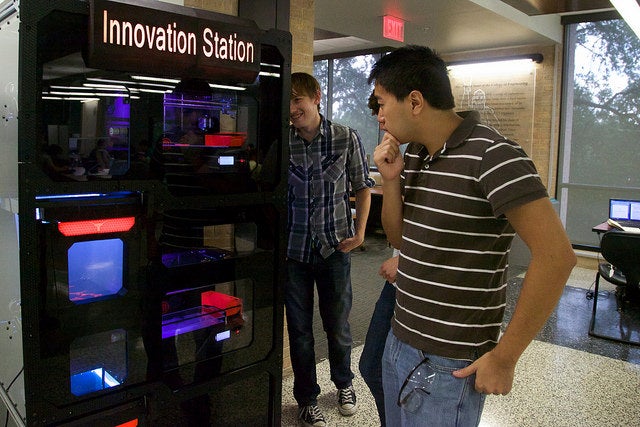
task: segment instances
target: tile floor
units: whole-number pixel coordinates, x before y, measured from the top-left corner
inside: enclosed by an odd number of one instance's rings
[[[640,426],[640,346],[623,344],[588,336],[588,330],[593,301],[587,297],[588,290],[592,288],[595,272],[577,267],[568,282],[558,307],[518,363],[512,392],[506,396],[488,396],[481,423],[484,427],[531,426]],[[382,236],[373,234],[367,237],[364,250],[353,253],[352,279],[354,298],[351,321],[354,344],[352,365],[355,374],[354,385],[358,394],[359,410],[353,417],[341,417],[336,408],[335,389],[329,378],[326,346],[319,321],[315,331],[318,375],[322,391],[319,402],[330,426],[379,426],[374,401],[356,369],[373,306],[378,297],[383,281],[377,274],[378,267],[391,253]],[[640,312],[622,319],[617,311],[613,288],[602,284],[598,302],[598,328],[605,328],[607,323],[615,325],[611,332],[623,332],[635,339],[640,339]],[[283,379],[282,426],[297,426],[296,413],[297,406],[292,396],[292,375]],[[522,274],[514,271],[508,294],[508,307],[505,318],[509,319],[519,292]]]

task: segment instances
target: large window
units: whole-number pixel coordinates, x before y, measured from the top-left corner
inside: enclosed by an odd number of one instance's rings
[[[367,79],[372,67],[380,56],[379,54],[367,54],[350,57],[318,60],[314,62],[314,74],[320,83],[323,97],[321,101],[321,113],[331,121],[349,126],[358,131],[364,146],[370,167],[373,166],[373,152],[379,141],[380,135],[376,117],[371,115],[371,111],[367,105],[368,99],[373,89],[372,85],[367,85]]]
[[[598,246],[597,235],[591,231],[593,226],[607,219],[609,198],[629,198],[640,199],[640,104],[640,40],[622,19],[606,19],[593,22],[573,22],[566,25],[565,73],[564,77],[562,130],[559,178],[559,194],[562,208],[561,215],[573,244],[594,247]]]

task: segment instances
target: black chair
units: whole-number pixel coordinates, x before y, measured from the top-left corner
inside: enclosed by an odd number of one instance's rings
[[[640,341],[633,341],[629,339],[633,328],[632,324],[637,325],[635,329],[640,333],[640,290],[639,286],[640,276],[640,234],[621,231],[608,231],[602,237],[600,247],[603,258],[607,261],[599,264],[596,276],[593,300],[593,308],[590,325],[589,335],[610,340],[629,344],[640,345]],[[617,286],[615,293],[617,308],[620,320],[617,325],[618,335],[595,332],[600,277]],[[627,321],[629,316],[633,316],[632,322]]]

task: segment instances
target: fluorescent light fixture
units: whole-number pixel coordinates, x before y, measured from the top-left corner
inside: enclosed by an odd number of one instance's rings
[[[162,84],[155,83],[152,83],[138,82],[137,84],[140,86],[145,86],[161,88],[172,89],[176,86],[172,85]]]
[[[95,96],[104,97],[124,97],[126,98],[130,96],[126,93],[110,93],[100,92],[94,94]]]
[[[137,92],[152,93],[164,94],[170,92],[170,90],[164,90],[152,89],[140,88],[136,90]]]
[[[149,76],[133,75],[130,77],[135,80],[151,81],[156,82],[173,83],[177,84],[181,81],[177,79],[161,78],[153,77]]]
[[[95,96],[95,93],[91,92],[70,92],[54,91],[50,91],[49,93],[50,95],[67,96],[87,96],[85,97]]]
[[[517,59],[515,60],[492,62],[483,62],[452,65],[448,67],[451,74],[456,75],[473,75],[477,76],[488,75],[496,75],[515,74],[531,72],[534,67],[534,63],[529,59]]]
[[[611,4],[613,5],[637,36],[640,38],[640,6],[636,0],[610,0]]]
[[[53,85],[48,87],[51,89],[66,90],[88,90],[84,87],[74,86],[63,86]]]
[[[100,78],[93,77],[89,77],[85,79],[88,81],[92,81],[104,83],[119,84],[124,85],[133,83],[130,81],[116,80]]]
[[[78,97],[128,97],[129,95],[125,93],[115,93],[97,92],[99,93],[91,92],[70,92],[52,91],[47,94],[50,95],[65,96]]]
[[[212,84],[210,83],[209,85],[211,88],[224,89],[240,91],[243,91],[247,89],[243,87],[217,84]]]
[[[50,96],[42,96],[41,99],[46,100],[55,100],[76,101],[85,102],[94,101],[99,101],[99,98],[83,97],[72,97]]]
[[[104,90],[127,90],[126,86],[122,85],[118,85],[101,83],[83,83],[83,87],[98,88]]]
[[[259,72],[259,75],[262,76],[266,76],[279,78],[281,74],[277,73],[263,72]]]
[[[102,197],[106,195],[105,193],[82,193],[80,194],[65,194],[43,195],[36,195],[35,198],[37,200],[63,199],[74,199],[81,198],[98,197]]]
[[[87,78],[88,81],[93,81],[108,84],[123,85],[127,87],[132,86],[130,85],[156,87],[169,89],[173,89],[175,85],[158,83],[151,83],[143,81],[130,81],[116,80],[97,78]]]
[[[281,66],[279,64],[263,63],[261,61],[260,66],[269,67],[277,68],[281,68]]]

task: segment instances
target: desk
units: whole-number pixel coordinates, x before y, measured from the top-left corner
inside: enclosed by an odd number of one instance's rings
[[[611,226],[605,221],[605,222],[599,224],[592,227],[592,231],[597,233],[599,234],[607,232],[613,229],[615,229]]]
[[[607,223],[603,222],[592,227],[592,231],[597,233],[600,240],[599,251],[604,259],[599,263],[594,284],[594,291],[588,294],[593,296],[593,305],[588,335],[629,344],[640,345],[640,290],[638,283],[640,272],[637,260],[640,259],[640,238],[636,233],[618,230]],[[611,294],[616,297],[600,299],[600,279],[603,279],[615,286],[615,291]],[[616,233],[607,233],[614,229]],[[600,304],[604,305],[598,310]]]
[[[610,226],[607,222],[604,222],[592,227],[592,231],[598,233],[598,234],[605,233],[612,230],[623,231],[635,234],[639,234],[640,233],[636,227],[630,227],[625,230],[621,230],[618,228]]]

